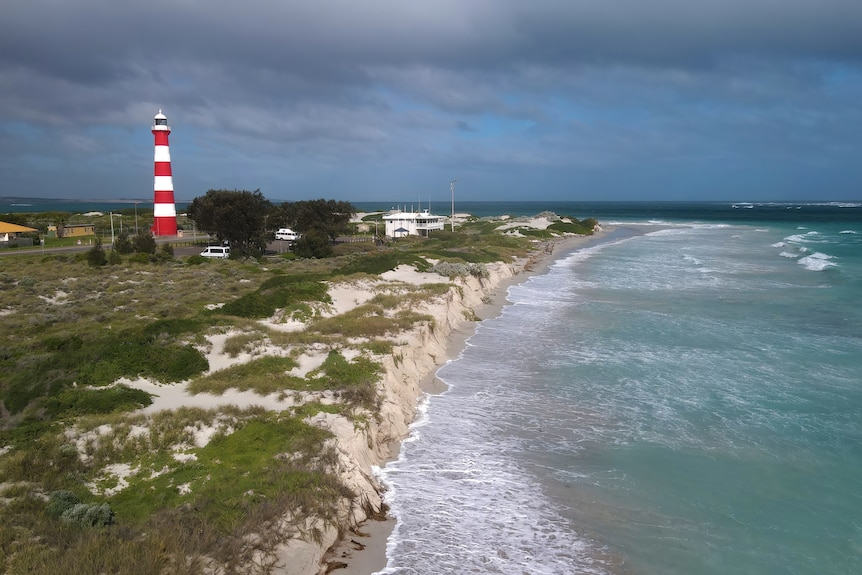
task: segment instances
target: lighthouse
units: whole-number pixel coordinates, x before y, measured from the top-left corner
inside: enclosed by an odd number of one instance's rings
[[[155,236],[173,236],[177,234],[177,225],[168,136],[171,131],[168,125],[166,116],[160,111],[155,115],[152,130],[155,139],[154,158],[154,222],[151,229]]]

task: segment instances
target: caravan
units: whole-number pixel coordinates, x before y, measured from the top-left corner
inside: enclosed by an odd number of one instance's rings
[[[278,240],[296,241],[301,235],[288,228],[283,228],[275,231],[275,239]]]
[[[230,256],[230,247],[226,246],[208,246],[199,254],[203,257],[217,258],[228,259]]]

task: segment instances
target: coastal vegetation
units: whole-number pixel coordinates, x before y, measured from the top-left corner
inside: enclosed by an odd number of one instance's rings
[[[464,278],[486,279],[488,264],[528,255],[537,247],[531,234],[499,229],[500,222],[472,221],[425,238],[406,238],[380,246],[373,243],[334,245],[332,258],[298,259],[277,254],[216,262],[174,257],[166,249],[159,258],[103,249],[107,265],[92,265],[90,250],[73,254],[48,252],[5,256],[0,277],[0,418],[0,570],[6,573],[246,573],[253,564],[262,573],[276,564],[275,548],[291,537],[319,540],[325,528],[347,529],[340,505],[357,497],[339,476],[333,432],[314,423],[320,417],[339,416],[362,428],[378,418],[384,361],[400,362],[402,339],[411,329],[435,330],[434,318],[421,310],[422,302],[444,297]],[[332,286],[353,282],[375,284],[379,275],[402,266],[439,275],[439,282],[381,288],[374,296],[341,313],[333,310]],[[279,411],[228,404],[148,410],[162,392],[180,384],[195,399],[242,391],[286,402]],[[322,351],[322,361],[307,369],[301,363],[315,351]],[[212,365],[216,355],[238,360],[225,368]],[[548,232],[547,239],[574,232],[564,227]],[[302,327],[292,330],[278,328],[292,322]]]

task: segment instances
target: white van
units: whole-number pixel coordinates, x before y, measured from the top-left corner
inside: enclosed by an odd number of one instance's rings
[[[301,235],[288,228],[283,228],[275,231],[275,239],[280,240],[296,241]]]
[[[221,258],[226,259],[230,257],[230,247],[226,246],[208,246],[199,254],[204,257]]]

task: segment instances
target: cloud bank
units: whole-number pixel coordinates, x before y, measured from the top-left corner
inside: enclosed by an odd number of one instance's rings
[[[859,136],[862,131],[862,3],[846,0],[739,0],[696,2],[679,0],[395,1],[156,0],[134,4],[96,0],[13,0],[0,17],[0,196],[148,198],[152,191],[152,116],[161,108],[169,118],[177,198],[190,199],[212,188],[259,189],[273,199],[334,198],[352,200],[446,199],[449,179],[457,176],[464,199],[860,199]]]

